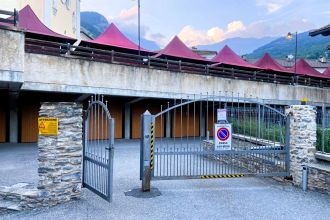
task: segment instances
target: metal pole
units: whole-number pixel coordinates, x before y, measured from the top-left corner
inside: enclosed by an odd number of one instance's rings
[[[297,84],[298,84],[297,71],[296,72],[297,57],[298,42],[298,32],[296,32],[295,35],[296,35],[295,38],[296,42],[295,43],[295,57],[294,76]]]
[[[140,8],[140,0],[138,0],[138,54],[140,57],[141,53],[141,44],[140,29],[140,25],[141,21],[140,10],[141,6]]]
[[[150,185],[152,172],[151,163],[151,138],[152,140],[151,134],[151,130],[152,116],[149,111],[146,111],[141,117],[141,146],[140,144],[141,150],[141,163],[140,161],[141,168],[142,186],[142,191],[145,192],[150,192],[151,184]]]
[[[261,113],[260,115],[261,111],[261,107],[259,102],[257,105],[258,109],[258,139],[260,139],[261,124]]]
[[[290,152],[290,115],[287,115],[286,120],[286,131],[285,144],[286,154],[285,163],[287,175],[289,178],[290,174],[290,159],[291,161]]]
[[[325,131],[326,115],[326,108],[324,103],[322,106],[322,153],[324,153],[325,147]]]
[[[114,149],[114,136],[115,120],[116,119],[112,118],[110,120],[110,131],[109,129],[110,135],[110,139],[109,154],[109,158],[108,162],[109,168],[109,183],[108,187],[109,197],[109,201],[112,202],[113,186],[113,167]]]

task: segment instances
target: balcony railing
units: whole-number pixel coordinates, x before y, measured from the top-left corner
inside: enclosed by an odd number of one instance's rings
[[[300,85],[318,87],[330,87],[330,79],[323,79],[314,77],[300,76],[294,80],[294,75],[289,73],[279,72],[273,72],[262,70],[239,69],[238,67],[232,68],[221,65],[217,66],[205,64],[199,64],[190,62],[176,61],[172,60],[155,58],[150,56],[141,56],[134,54],[119,52],[112,50],[105,50],[79,46],[74,46],[69,44],[40,40],[30,38],[26,38],[25,43],[25,48],[26,52],[31,53],[45,54],[59,56],[66,56],[93,61],[133,66],[137,67],[172,71],[214,76],[231,79],[247,80],[252,81],[266,82],[270,83],[292,85],[296,82]]]
[[[17,10],[15,8],[14,11],[10,11],[0,10],[0,15],[4,15],[9,17],[11,19],[5,18],[0,17],[0,26],[2,22],[2,24],[10,24],[16,26],[18,25],[19,19],[19,15]]]

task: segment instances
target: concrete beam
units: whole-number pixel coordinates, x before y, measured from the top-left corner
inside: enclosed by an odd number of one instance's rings
[[[131,131],[130,133],[131,129],[131,105],[129,104],[125,104],[125,108],[124,113],[125,113],[124,118],[124,138],[126,139],[130,139],[131,137]]]
[[[171,136],[171,115],[169,110],[166,114],[166,125],[165,127],[166,131],[166,135],[165,133],[166,138],[170,138]]]
[[[200,113],[200,135],[201,137],[205,137],[206,131],[205,127],[206,125],[205,116],[205,112],[203,108],[202,107],[202,111]]]
[[[329,89],[303,86],[295,86],[243,80],[227,79],[215,76],[210,76],[180,72],[176,72],[105,63],[83,60],[67,57],[58,57],[43,55],[25,53],[25,63],[24,82],[22,90],[27,90],[72,93],[82,93],[112,95],[118,96],[137,97],[173,99],[178,99],[196,94],[211,94],[215,91],[223,93],[226,91],[230,94],[247,94],[248,98],[252,94],[254,98],[258,97],[259,99],[276,100],[277,104],[287,101],[298,101],[306,96],[311,102],[326,102],[330,103],[330,96]]]

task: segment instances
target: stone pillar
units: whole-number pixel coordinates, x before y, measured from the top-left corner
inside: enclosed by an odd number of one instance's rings
[[[131,128],[130,130],[131,124],[131,105],[129,104],[125,104],[125,112],[124,121],[125,119],[124,128],[124,132],[125,130],[124,135],[125,139],[130,139],[131,137],[130,132]]]
[[[38,160],[39,166],[38,170],[39,178],[38,191],[39,189],[39,195],[43,200],[45,206],[59,204],[74,199],[79,198],[81,194],[82,162],[82,151],[83,147],[82,136],[82,105],[74,103],[42,103],[39,115],[41,117],[58,117],[58,136],[43,136],[39,135],[38,144],[38,149],[39,155]]]
[[[18,143],[18,94],[19,96],[18,92],[9,92],[9,142],[12,143]]]
[[[303,166],[315,161],[316,141],[316,111],[313,106],[303,105],[294,105],[287,109],[286,108],[286,113],[290,115],[290,174],[293,179],[293,183],[298,186],[302,186],[302,170]]]

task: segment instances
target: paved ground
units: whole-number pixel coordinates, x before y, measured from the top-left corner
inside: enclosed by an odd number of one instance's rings
[[[19,182],[25,182],[37,184],[38,179],[37,166],[38,162],[37,161],[37,156],[38,152],[35,144],[22,144],[14,145],[4,144],[0,144],[0,185],[3,185],[7,186],[15,184]]]
[[[115,154],[114,201],[110,204],[87,190],[83,190],[83,199],[51,208],[28,211],[12,215],[0,216],[0,219],[33,219],[37,220],[68,219],[72,220],[79,219],[181,219],[329,219],[330,213],[330,196],[312,192],[304,192],[300,189],[291,186],[280,184],[270,179],[251,178],[233,179],[199,180],[173,181],[166,181],[152,182],[153,187],[157,187],[161,191],[162,195],[156,198],[142,199],[124,196],[124,192],[140,186],[139,175],[139,141],[117,141]],[[0,150],[1,161],[4,155]]]

